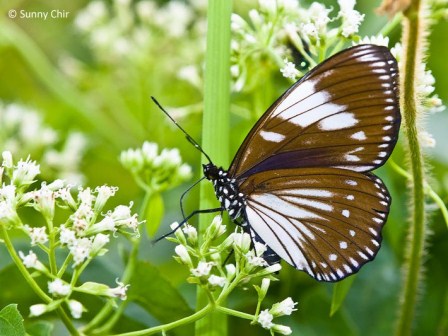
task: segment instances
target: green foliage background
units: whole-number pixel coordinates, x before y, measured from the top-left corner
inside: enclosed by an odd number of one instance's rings
[[[0,99],[4,102],[22,103],[42,112],[46,122],[64,134],[69,130],[80,130],[89,137],[89,149],[81,165],[89,186],[105,184],[119,186],[116,204],[128,204],[130,200],[140,203],[143,195],[117,160],[121,150],[139,146],[145,140],[156,142],[162,147],[178,147],[185,161],[191,164],[196,178],[201,176],[200,156],[148,98],[155,95],[165,107],[194,106],[186,116],[178,120],[193,137],[200,140],[202,99],[201,91],[175,76],[179,68],[192,62],[201,63],[196,55],[178,55],[177,49],[199,48],[191,32],[185,32],[180,46],[161,42],[146,55],[144,65],[138,66],[129,61],[118,65],[105,64],[93,57],[85,40],[73,28],[73,21],[77,13],[86,6],[87,1],[59,2],[55,0],[13,1],[0,3]],[[377,172],[385,181],[393,198],[391,213],[384,231],[384,243],[375,261],[365,266],[355,280],[341,309],[330,318],[329,313],[334,284],[319,283],[286,265],[279,275],[281,281],[274,284],[266,303],[274,303],[288,296],[299,302],[298,311],[282,322],[291,326],[297,335],[391,335],[397,314],[404,246],[408,224],[406,181],[387,165]],[[425,281],[415,322],[415,335],[448,335],[448,230],[440,213],[428,198],[431,220],[429,241],[426,260]],[[272,68],[257,73],[253,90],[232,95],[231,131],[230,135],[231,157],[252,125],[270,104],[290,85]],[[448,199],[448,140],[447,135],[448,115],[445,111],[427,118],[427,128],[437,141],[436,148],[426,150],[428,165],[431,169],[431,184],[446,203]],[[193,309],[195,299],[195,286],[185,284],[186,271],[172,260],[172,246],[163,241],[152,247],[149,241],[141,247],[140,256],[151,264],[150,268],[168,280]],[[5,250],[0,244],[0,308],[15,302],[24,317],[28,315],[28,305],[39,302],[15,271]],[[436,91],[444,102],[448,104],[447,48],[448,20],[435,23],[429,38],[428,65],[436,79]],[[120,241],[108,255],[97,260],[85,276],[109,281],[122,271]],[[171,222],[181,218],[178,199],[188,183],[163,194],[165,213],[158,235],[167,232]],[[373,10],[380,2],[360,0],[356,9],[367,15],[359,35],[374,35],[386,23],[386,17],[377,17]],[[59,9],[70,12],[66,19],[9,19],[5,13],[12,8],[36,11]],[[87,76],[79,83],[74,83],[58,70],[58,61],[62,55],[69,55],[82,61]],[[139,326],[168,321],[157,311],[146,311],[132,304],[126,311],[128,325]],[[232,334],[263,335],[269,333],[251,325],[247,321],[229,318],[229,330]],[[253,295],[242,290],[230,300],[230,305],[251,312],[255,309],[256,300]],[[198,193],[193,190],[185,204],[189,211],[197,209]],[[254,2],[242,1],[235,4],[234,12],[246,13]],[[395,161],[403,167],[403,149],[400,143],[392,156]],[[395,29],[390,36],[393,42],[400,39],[400,29]],[[10,30],[21,35],[12,41],[8,40]],[[148,290],[153,290],[157,305],[157,287],[148,285]],[[185,331],[173,331],[177,335],[185,334]],[[326,1],[327,5],[337,6],[334,2]],[[18,246],[23,245],[18,236]]]

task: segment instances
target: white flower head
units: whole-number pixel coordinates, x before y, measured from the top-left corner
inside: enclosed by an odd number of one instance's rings
[[[91,248],[90,255],[94,256],[98,254],[102,255],[106,251],[102,248],[107,244],[108,244],[110,240],[109,235],[99,233],[94,236]]]
[[[74,300],[69,300],[68,302],[68,306],[71,314],[73,318],[77,319],[81,318],[82,314],[85,310],[85,309],[82,304],[78,301]]]
[[[124,283],[118,281],[118,279],[117,278],[116,282],[118,285],[118,286],[114,288],[110,288],[107,292],[107,296],[108,295],[112,297],[117,297],[121,299],[122,300],[126,300],[127,298],[127,291],[130,285],[124,285]]]
[[[233,243],[234,247],[243,253],[247,253],[249,250],[251,246],[251,238],[249,234],[244,232],[240,233],[235,232],[231,234],[233,241]]]
[[[425,131],[420,131],[419,134],[420,141],[422,146],[425,147],[430,148],[434,148],[436,145],[436,141],[433,136],[429,132]]]
[[[3,163],[2,161],[2,166],[5,168],[11,168],[13,167],[13,163],[12,154],[10,151],[3,151],[2,153]]]
[[[143,155],[142,150],[138,149],[134,150],[135,149],[129,149],[120,153],[120,161],[125,168],[131,171],[139,171],[143,168],[144,164],[144,159]]]
[[[213,264],[212,262],[208,262],[200,261],[197,267],[193,269],[191,269],[191,273],[195,276],[197,277],[208,276],[213,266]]]
[[[267,308],[259,313],[257,321],[262,327],[266,329],[270,329],[274,324],[272,323],[273,317],[273,316],[269,311]]]
[[[285,65],[280,71],[285,78],[289,78],[295,80],[300,73],[299,72],[296,68],[295,64],[294,63],[287,60],[285,60]]]
[[[47,312],[47,305],[43,304],[37,304],[30,306],[30,317],[36,317],[41,315]]]
[[[118,187],[114,187],[105,185],[94,188],[97,194],[94,206],[94,211],[98,213],[102,210],[109,198],[115,195],[115,194],[118,189]]]
[[[181,180],[187,180],[191,177],[192,171],[191,167],[188,164],[184,163],[178,169],[178,175]]]
[[[28,226],[30,225],[25,225],[24,228],[27,232],[31,239],[31,244],[33,245],[40,244],[44,244],[49,240],[48,236],[46,232],[46,227],[35,227],[35,228]]]
[[[15,185],[28,185],[34,182],[35,177],[40,173],[40,166],[34,161],[28,159],[24,161],[22,159],[18,162],[16,167],[13,172],[12,180]]]
[[[225,266],[227,274],[228,279],[229,278],[233,278],[233,276],[234,276],[236,272],[236,268],[234,264],[226,264]]]
[[[292,297],[289,297],[284,300],[278,303],[274,304],[270,311],[271,314],[275,316],[291,315],[293,311],[296,311],[295,307],[297,304],[297,302],[295,302],[290,298]]]
[[[74,267],[80,264],[86,260],[89,256],[91,252],[92,248],[92,240],[88,238],[78,238],[80,239],[76,239],[74,243],[70,246],[69,247],[70,253],[72,254],[74,263],[73,266]]]
[[[283,335],[291,335],[292,333],[292,329],[288,326],[280,325],[276,324],[270,329],[275,333],[277,333]]]
[[[179,257],[180,261],[185,264],[190,266],[192,265],[192,261],[187,249],[184,245],[177,245],[175,248],[175,252]]]
[[[21,251],[19,251],[19,255],[23,262],[23,263],[26,268],[36,268],[36,267],[38,264],[38,260],[37,256],[33,251],[29,251],[29,253],[30,254],[26,255]]]
[[[58,278],[53,281],[49,282],[48,283],[48,290],[50,294],[53,294],[57,296],[67,296],[71,291],[70,285],[65,283],[60,279]]]
[[[342,19],[341,33],[344,37],[348,37],[358,32],[359,27],[362,22],[364,18],[364,14],[360,14],[357,10],[354,9],[356,2],[355,0],[338,0],[338,2],[340,9],[339,15]]]
[[[182,229],[190,243],[195,244],[197,241],[198,235],[197,230],[194,226],[187,224],[185,224]]]
[[[43,214],[46,218],[53,219],[55,207],[55,192],[50,189],[44,182],[39,190],[34,191],[34,196],[35,208]]]
[[[209,282],[211,286],[215,286],[224,287],[224,286],[226,282],[226,278],[224,277],[217,276],[213,274],[208,278],[208,282]]]
[[[64,226],[66,225],[61,225],[59,229],[59,240],[62,245],[66,245],[70,247],[71,246],[76,243],[76,233],[72,230],[69,229]]]
[[[248,263],[252,266],[257,267],[261,267],[268,266],[268,264],[262,256],[256,256],[253,251],[249,251],[245,256],[246,256]]]
[[[16,194],[16,186],[11,184],[9,185],[3,185],[3,186],[0,190],[0,198],[3,200],[12,204],[14,202]]]

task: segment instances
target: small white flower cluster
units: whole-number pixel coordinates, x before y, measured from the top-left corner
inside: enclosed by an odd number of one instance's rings
[[[78,271],[84,269],[93,257],[104,255],[107,251],[105,247],[109,242],[111,233],[131,231],[138,236],[138,223],[137,215],[131,213],[131,206],[120,205],[103,214],[106,203],[117,191],[117,187],[102,186],[92,189],[79,187],[76,196],[72,195],[72,187],[61,180],[57,180],[49,184],[42,183],[40,189],[29,190],[40,172],[40,167],[36,162],[29,159],[25,160],[19,160],[15,165],[11,152],[6,151],[2,153],[3,160],[0,170],[0,182],[2,186],[0,190],[0,225],[4,225],[6,229],[16,228],[21,230],[31,239],[31,245],[41,249],[46,254],[54,253],[56,249],[69,249],[61,269],[65,270],[71,261]],[[90,287],[88,292],[83,285],[77,287],[64,281],[60,275],[56,278],[43,263],[39,261],[38,255],[30,250],[27,255],[21,251],[17,252],[25,268],[34,270],[52,279],[48,284],[48,292],[59,299],[46,304],[33,305],[30,309],[31,316],[37,316],[55,309],[64,301],[74,318],[80,318],[84,308],[81,303],[75,300],[68,300],[73,291],[79,291],[92,294],[125,299],[128,286],[120,283],[117,288],[110,288],[106,285],[98,284]],[[25,207],[33,207],[45,220],[46,226],[34,226],[23,224],[17,212]],[[70,209],[73,213],[62,225],[56,226],[53,222],[56,208]],[[58,266],[53,264],[52,269]]]
[[[204,13],[206,8],[198,1],[193,1],[189,4],[178,0],[170,1],[161,7],[156,1],[146,0],[137,2],[114,0],[111,4],[102,0],[96,0],[88,4],[75,18],[75,25],[79,32],[87,37],[96,56],[104,61],[115,63],[125,58],[144,63],[144,56],[150,53],[160,46],[157,41],[159,36],[161,41],[172,40],[182,41],[190,31],[203,30],[205,25]]]
[[[222,222],[221,216],[216,216],[204,234],[201,244],[198,244],[198,232],[193,226],[186,224],[182,227],[176,222],[171,225],[171,229],[174,230],[175,237],[168,237],[167,239],[177,244],[174,249],[176,254],[174,257],[178,262],[187,266],[190,272],[189,282],[200,286],[217,298],[216,304],[223,297],[227,297],[236,285],[246,285],[252,279],[262,279],[261,286],[253,285],[258,293],[258,301],[260,305],[267,293],[271,279],[276,279],[273,275],[281,269],[280,264],[269,265],[262,257],[268,248],[263,244],[253,241],[248,233],[237,230],[224,239],[222,237],[226,231],[226,227]],[[274,304],[270,310],[265,310],[253,318],[262,326],[278,334],[291,335],[291,327],[272,323],[273,318],[285,315],[289,315],[295,310],[295,304],[290,297],[282,302]],[[233,249],[235,259],[235,263],[228,263],[224,265],[222,256],[228,256]]]
[[[266,309],[260,312],[258,316],[257,321],[264,329],[269,329],[275,333],[278,333],[284,335],[290,335],[292,332],[291,328],[287,326],[275,324],[272,322],[274,318],[287,315],[291,315],[293,311],[297,310],[295,307],[298,303],[293,301],[289,296],[288,298],[280,302],[273,305],[271,309]]]
[[[237,14],[232,14],[232,28],[235,38],[232,42],[232,75],[234,79],[234,90],[238,91],[242,89],[245,83],[249,67],[254,63],[266,62],[266,59],[271,59],[279,68],[284,77],[294,80],[303,75],[302,71],[309,67],[313,67],[322,60],[322,55],[326,55],[327,50],[341,47],[341,40],[354,41],[358,39],[357,35],[359,27],[365,16],[354,9],[356,0],[338,0],[340,11],[331,18],[332,8],[327,8],[322,4],[314,2],[306,9],[299,6],[299,2],[295,0],[285,0],[279,1],[259,0],[259,10],[251,9],[248,14],[249,20],[247,21]],[[340,22],[339,26],[334,26],[334,22]],[[329,26],[331,22],[333,26]]]
[[[192,173],[191,168],[188,164],[183,163],[178,149],[164,149],[158,154],[158,146],[156,143],[144,142],[142,148],[134,149],[129,149],[121,153],[120,160],[123,166],[131,172],[137,180],[137,182],[141,183],[155,192],[160,192],[173,187],[191,178]]]
[[[80,163],[86,147],[86,138],[80,133],[69,133],[66,140],[63,143],[57,132],[53,129],[45,125],[39,112],[19,104],[5,104],[0,100],[0,123],[2,126],[2,135],[0,143],[2,149],[12,152],[15,156],[38,155],[42,155],[43,161],[46,165],[44,171],[52,173],[45,176],[46,178],[55,177],[62,178],[72,183],[79,183],[84,179],[83,175],[79,172]],[[59,151],[54,148],[62,143],[62,149]]]

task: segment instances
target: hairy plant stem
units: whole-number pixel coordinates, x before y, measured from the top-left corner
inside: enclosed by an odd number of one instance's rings
[[[422,278],[424,247],[426,233],[425,220],[424,191],[424,174],[423,157],[419,141],[417,124],[418,120],[418,99],[416,95],[417,76],[420,64],[423,58],[424,47],[423,40],[425,36],[425,32],[423,12],[424,0],[413,0],[408,9],[404,12],[403,23],[403,52],[401,82],[401,107],[403,112],[408,145],[408,152],[411,168],[412,180],[410,184],[411,194],[411,205],[412,221],[407,242],[407,258],[405,262],[403,284],[401,296],[401,302],[396,330],[396,335],[411,335],[419,288]]]

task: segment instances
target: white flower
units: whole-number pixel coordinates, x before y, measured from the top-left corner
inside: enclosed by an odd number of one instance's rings
[[[83,305],[79,302],[75,300],[69,300],[68,302],[68,306],[71,314],[73,318],[77,319],[81,318],[84,309]]]
[[[329,17],[329,13],[331,12],[331,9],[328,9],[323,5],[317,2],[313,2],[308,9],[307,13],[309,16],[311,21],[314,22],[315,26],[319,33],[323,33],[326,29],[326,25],[331,21]]]
[[[397,59],[398,62],[401,58],[402,52],[402,47],[401,43],[396,43],[394,47],[392,47],[390,51],[391,51],[392,55]]]
[[[29,254],[27,255],[23,255],[25,254],[21,251],[19,251],[19,255],[23,262],[23,263],[26,268],[36,268],[37,265],[38,267],[38,260],[37,256],[33,251],[29,251]]]
[[[124,167],[132,171],[138,171],[142,169],[144,165],[144,159],[142,151],[139,149],[129,149],[121,152],[120,157],[120,161]]]
[[[131,215],[131,211],[130,206],[128,206],[120,205],[116,207],[111,215],[110,215],[112,219],[116,221],[127,220]]]
[[[308,23],[302,24],[300,30],[302,34],[310,39],[318,39],[319,37],[319,32],[315,24],[310,22]]]
[[[58,191],[63,188],[64,188],[65,183],[64,180],[60,179],[56,179],[51,183],[47,185],[48,188],[53,191]]]
[[[97,191],[96,201],[95,199],[94,209],[97,213],[101,211],[106,203],[110,197],[114,196],[116,192],[118,189],[118,187],[113,187],[105,185],[94,188],[96,193]]]
[[[78,190],[79,190],[78,195],[78,199],[81,203],[83,205],[91,206],[93,201],[95,198],[90,188],[88,188],[84,189],[80,187]]]
[[[80,239],[76,239],[74,243],[70,246],[69,245],[70,253],[71,253],[73,257],[74,265],[72,266],[76,266],[83,262],[83,261],[89,257],[92,247],[92,240],[87,238],[78,238]]]
[[[212,222],[208,228],[207,229],[205,235],[208,239],[213,240],[219,237],[224,233],[226,232],[226,226],[222,224],[222,218],[220,215],[216,215],[218,216],[215,216]]]
[[[89,227],[88,232],[89,234],[102,232],[107,231],[116,231],[115,225],[115,221],[108,215],[106,215],[100,222],[96,223],[90,228]]]
[[[122,300],[126,300],[127,296],[127,292],[128,288],[130,285],[125,285],[117,280],[116,279],[116,283],[118,284],[118,287],[114,288],[111,288],[107,290],[107,295],[113,297],[117,297],[121,299]]]
[[[261,256],[265,253],[267,249],[266,244],[265,244],[258,242],[254,242],[254,248],[256,256]]]
[[[145,162],[147,163],[151,163],[157,155],[158,151],[158,146],[156,143],[152,143],[147,141],[145,141],[142,146],[142,148],[141,152]]]
[[[291,335],[292,333],[292,329],[288,326],[281,325],[275,324],[271,329],[274,333],[278,333],[282,335]]]
[[[208,276],[210,272],[213,265],[213,263],[211,262],[206,262],[200,261],[202,262],[199,262],[197,267],[193,269],[191,269],[191,273],[195,276],[197,277]]]
[[[272,323],[273,317],[273,315],[269,313],[268,309],[265,309],[259,313],[257,321],[262,327],[266,329],[270,329],[274,324]]]
[[[52,220],[54,215],[55,201],[55,193],[43,183],[40,190],[34,191],[34,195],[35,207],[38,211],[42,212],[43,215],[51,220]]]
[[[425,131],[420,131],[419,134],[420,141],[422,146],[424,147],[433,148],[436,146],[436,141],[433,136],[429,132]]]
[[[226,282],[226,278],[225,277],[215,276],[217,275],[211,275],[208,279],[208,283],[209,281],[210,285],[215,286],[224,287],[224,286]]]
[[[185,224],[182,229],[185,234],[190,242],[191,243],[193,244],[197,242],[198,234],[196,229],[194,226],[187,224]]]
[[[270,311],[271,314],[275,316],[291,315],[293,311],[296,311],[295,307],[297,304],[297,302],[295,302],[290,298],[292,297],[289,297],[284,300],[278,303],[274,304]]]
[[[155,158],[153,162],[155,167],[160,167],[164,165],[173,166],[177,166],[181,164],[181,157],[178,149],[176,148],[170,149],[166,149],[166,148],[161,151],[160,155]]]
[[[66,245],[71,246],[76,243],[76,236],[75,232],[65,227],[65,225],[61,225],[60,228],[59,236],[59,240],[62,245]]]
[[[155,4],[153,1],[149,1],[145,0],[146,1],[141,1],[137,3],[136,2],[135,8],[137,15],[142,19],[146,21],[151,22],[151,20],[157,13],[156,14],[157,9]]]
[[[28,159],[25,161],[21,160],[17,163],[17,167],[14,169],[13,173],[12,180],[15,185],[25,185],[30,184],[34,182],[34,178],[40,173],[40,167],[35,161],[31,161]]]
[[[192,171],[191,167],[187,164],[186,165],[185,163],[181,165],[178,170],[178,175],[182,180],[186,180],[190,178],[191,176]]]
[[[99,233],[97,234],[96,234],[93,240],[91,249],[90,254],[91,255],[93,256],[96,255],[101,252],[101,251],[106,244],[109,243],[110,239],[109,240],[109,235]]]
[[[10,151],[3,151],[2,153],[3,163],[2,161],[2,166],[6,168],[12,168],[13,166],[13,162],[12,155]]]
[[[235,274],[236,273],[236,269],[235,265],[231,264],[229,264],[225,265],[225,267],[227,272],[227,276],[228,278],[232,278]]]
[[[359,27],[364,18],[364,14],[360,14],[357,10],[353,10],[356,2],[355,0],[337,0],[340,7],[340,11],[339,14],[342,19],[342,32],[341,32],[344,37],[348,37],[358,32]]]
[[[14,208],[11,203],[12,202],[6,201],[0,201],[0,219],[2,219],[8,221],[15,222],[15,219],[18,219]]]
[[[295,80],[299,74],[299,72],[296,68],[294,63],[289,61],[285,60],[285,65],[280,71],[285,78],[289,78]]]
[[[245,255],[249,264],[255,267],[261,267],[268,266],[268,263],[260,256],[255,256],[253,252],[254,251],[251,251]]]
[[[15,197],[16,187],[13,185],[3,185],[3,186],[0,190],[0,196],[3,200],[12,204],[15,199]]]
[[[187,265],[192,265],[192,261],[188,252],[187,248],[183,245],[177,245],[175,248],[175,252],[179,257],[182,262],[183,263]]]
[[[48,236],[46,232],[46,228],[44,227],[39,227],[33,228],[25,224],[24,228],[28,233],[31,239],[31,243],[32,245],[41,244],[45,244],[48,240]]]
[[[247,253],[249,250],[251,246],[251,238],[249,234],[244,232],[243,233],[239,233],[234,232],[232,235],[234,247],[241,251],[243,253]]]
[[[67,296],[71,291],[70,285],[63,282],[61,279],[58,278],[53,281],[48,283],[48,290],[50,294],[53,294],[59,296]]]
[[[30,306],[30,317],[36,317],[41,315],[47,311],[47,305],[43,304],[37,304]]]

